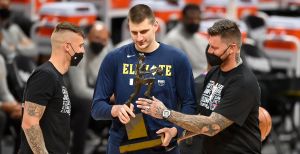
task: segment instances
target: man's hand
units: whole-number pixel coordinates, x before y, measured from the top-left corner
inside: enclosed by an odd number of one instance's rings
[[[9,114],[12,114],[10,113],[17,111],[15,110],[20,110],[18,109],[22,106],[21,105],[15,102],[6,102],[2,104],[1,109],[5,112]]]
[[[139,98],[136,102],[138,104],[137,107],[141,109],[141,112],[147,114],[151,116],[159,119],[163,119],[162,115],[163,111],[163,110],[167,109],[163,103],[159,100],[157,99],[153,96],[152,98],[153,100],[143,98]]]
[[[21,104],[17,103],[19,104],[16,104],[15,108],[14,106],[14,111],[10,113],[10,117],[13,119],[20,119],[22,115],[22,108]]]
[[[124,124],[127,124],[130,120],[130,119],[129,115],[134,118],[135,116],[134,112],[133,114],[134,105],[132,104],[130,104],[130,108],[125,104],[123,105],[113,105],[111,112],[111,115],[114,117],[118,117],[120,121]]]
[[[174,138],[177,134],[177,128],[174,127],[170,128],[165,128],[167,127],[163,128],[159,130],[155,133],[160,134],[161,134],[162,144],[162,146],[168,146],[172,138]]]

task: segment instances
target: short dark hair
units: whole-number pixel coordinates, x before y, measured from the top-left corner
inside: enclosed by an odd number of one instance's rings
[[[199,11],[201,14],[201,11],[198,5],[192,4],[189,4],[185,5],[182,11],[182,15],[185,16],[186,16],[188,11]]]
[[[60,23],[55,27],[54,32],[67,31],[71,31],[78,34],[84,38],[84,36],[85,38],[84,33],[81,28],[71,23],[67,22],[64,22]]]
[[[240,48],[242,43],[241,38],[241,33],[236,23],[230,20],[226,19],[222,19],[214,23],[214,24],[212,27],[208,28],[208,34],[211,36],[215,36],[220,35],[221,37],[221,39],[223,39],[226,41],[232,41],[236,42],[239,48]]]
[[[129,11],[128,16],[128,20],[129,20],[134,23],[139,23],[143,22],[146,18],[150,20],[149,21],[153,24],[155,21],[155,16],[153,12],[150,7],[144,4],[140,4],[133,6]]]

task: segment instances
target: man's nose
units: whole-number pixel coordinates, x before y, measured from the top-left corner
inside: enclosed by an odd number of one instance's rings
[[[139,41],[143,40],[143,38],[141,34],[139,32],[137,35],[137,41]]]

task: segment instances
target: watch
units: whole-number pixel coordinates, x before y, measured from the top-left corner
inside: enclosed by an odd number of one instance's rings
[[[162,115],[163,119],[168,119],[171,113],[171,110],[167,109],[164,109]]]

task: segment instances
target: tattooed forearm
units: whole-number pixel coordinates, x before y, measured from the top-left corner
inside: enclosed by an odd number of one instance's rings
[[[27,129],[24,129],[24,132],[27,139],[28,143],[30,146],[34,154],[48,154],[45,144],[43,136],[41,129],[39,125],[34,125]]]
[[[30,147],[34,154],[48,154],[45,144],[41,128],[39,124],[40,119],[41,119],[46,108],[45,106],[39,105],[35,103],[25,101],[24,111],[22,123],[22,129],[23,129],[27,140]]]
[[[199,133],[189,132],[191,131],[184,130],[184,134],[177,139],[178,142],[182,142],[181,141],[194,136],[199,135]]]
[[[187,115],[177,112],[173,111],[172,110],[171,115],[168,119],[168,120],[185,129],[191,132],[198,134],[202,134],[210,136],[213,136],[232,124],[233,122],[229,120],[223,116],[214,112],[213,111],[210,117],[199,115]]]

